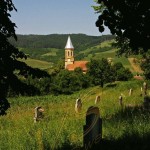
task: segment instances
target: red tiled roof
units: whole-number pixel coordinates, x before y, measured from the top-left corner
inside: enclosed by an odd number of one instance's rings
[[[136,76],[138,75],[134,76],[134,78],[140,80],[144,80],[142,76]]]
[[[67,69],[70,71],[73,71],[75,68],[80,67],[83,71],[87,71],[86,63],[87,65],[88,61],[87,61],[75,61],[74,64],[68,64],[66,68]]]

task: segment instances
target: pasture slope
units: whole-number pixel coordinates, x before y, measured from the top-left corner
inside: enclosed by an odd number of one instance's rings
[[[82,149],[83,143],[83,125],[85,125],[85,118],[87,109],[91,106],[95,106],[99,107],[102,120],[103,129],[102,130],[103,142],[100,149],[105,150],[148,150],[150,146],[150,113],[142,109],[143,99],[140,92],[140,88],[142,85],[143,81],[139,81],[133,80],[134,81],[122,82],[117,82],[110,84],[105,85],[103,89],[97,86],[82,90],[71,95],[61,95],[57,96],[51,95],[41,96],[27,97],[9,98],[9,102],[11,103],[11,107],[8,111],[7,116],[0,116],[0,150],[40,150],[63,149],[67,150],[76,149]],[[44,117],[42,121],[34,123],[33,119],[34,115],[34,108],[37,106],[41,106],[44,110]],[[83,105],[81,113],[76,114],[74,109],[75,101],[79,96],[82,101]],[[123,109],[119,106],[118,97],[122,92],[123,98],[123,102],[124,106]],[[101,96],[101,100],[96,106],[94,103],[95,98],[98,94]],[[133,92],[132,96],[127,95],[130,88],[133,88]]]
[[[92,59],[97,59],[108,58],[112,59],[112,61],[113,63],[120,62],[124,65],[124,67],[131,69],[130,70],[133,74],[137,74],[137,73],[141,74],[143,73],[139,66],[139,64],[134,64],[133,62],[133,58],[128,58],[121,56],[123,57],[117,57],[116,54],[117,49],[113,48],[111,45],[114,40],[108,40],[110,41],[105,41],[95,46],[91,46],[91,47],[77,52],[75,48],[75,59],[78,60],[86,60],[90,61]],[[31,67],[36,68],[48,70],[52,70],[53,67],[58,61],[59,60],[63,61],[64,59],[64,50],[59,50],[54,48],[40,49],[28,49],[20,48],[20,50],[21,50],[30,56],[27,60],[22,60]]]

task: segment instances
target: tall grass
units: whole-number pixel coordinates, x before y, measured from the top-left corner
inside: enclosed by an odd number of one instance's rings
[[[116,142],[120,149],[122,148],[122,142],[129,144],[128,139],[133,140],[133,138],[138,139],[143,139],[150,134],[150,117],[149,113],[143,110],[140,106],[143,102],[143,97],[140,97],[140,88],[142,84],[141,81],[131,81],[129,82],[120,82],[114,83],[110,85],[106,85],[103,89],[99,87],[94,87],[80,91],[72,95],[65,95],[55,96],[51,95],[36,97],[26,97],[10,98],[11,106],[6,116],[0,116],[0,150],[28,150],[33,149],[37,150],[54,149],[64,149],[81,148],[83,141],[83,126],[85,122],[86,111],[91,105],[99,107],[101,117],[103,121],[103,139],[106,141],[114,141],[108,144],[104,144],[104,148],[107,145],[109,150],[113,148],[111,144]],[[40,122],[34,123],[33,119],[34,115],[34,108],[37,106],[42,106],[44,109],[44,118]],[[81,114],[76,114],[74,110],[75,101],[79,96],[82,100],[83,106]],[[122,92],[123,96],[124,108],[119,107],[118,97]],[[95,98],[97,95],[101,95],[101,101],[96,106],[94,103]],[[128,92],[129,88],[133,88],[133,95],[128,97]],[[126,107],[129,103],[134,107]]]

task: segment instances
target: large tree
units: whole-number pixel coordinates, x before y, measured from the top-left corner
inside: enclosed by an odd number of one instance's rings
[[[18,58],[25,58],[26,60],[26,55],[22,52],[20,51],[9,42],[9,38],[13,38],[17,41],[17,37],[15,33],[15,29],[16,25],[10,20],[11,14],[10,16],[10,12],[14,10],[17,11],[12,1],[13,0],[0,0],[0,115],[4,115],[6,110],[10,107],[9,103],[6,98],[8,89],[10,87],[14,90],[18,90],[22,89],[19,87],[23,85],[23,84],[18,78],[18,74],[22,75],[26,77],[28,74],[32,74],[34,78],[35,76],[37,77],[48,76],[47,73],[41,71],[37,69],[33,69],[25,64],[25,63],[18,61]]]
[[[117,44],[120,49],[119,54],[125,53],[128,54],[135,53],[139,53],[139,51],[147,52],[150,47],[150,29],[149,31],[150,23],[150,8],[149,1],[147,0],[95,0],[98,4],[99,5],[94,7],[96,11],[96,12],[100,14],[96,23],[96,25],[99,29],[100,32],[103,32],[105,30],[105,26],[107,26],[110,30],[113,35],[116,35],[117,39]]]
[[[107,59],[104,59],[104,58],[100,60],[93,59],[87,64],[88,70],[87,74],[91,77],[92,81],[93,84],[96,85],[101,85],[99,86],[103,87],[105,83],[109,83],[115,81],[115,77],[114,74],[113,69],[110,63],[108,63]]]

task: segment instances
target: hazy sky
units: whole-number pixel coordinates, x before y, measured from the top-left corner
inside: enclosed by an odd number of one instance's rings
[[[16,33],[19,34],[51,34],[56,33],[61,34],[82,33],[89,35],[102,35],[98,30],[98,29],[95,25],[95,23],[98,17],[98,14],[96,14],[91,6],[97,4],[92,0],[13,0],[13,2],[18,11],[12,13],[12,18],[11,18],[16,24],[18,28],[16,29]],[[109,34],[108,30],[103,33],[104,34]]]

